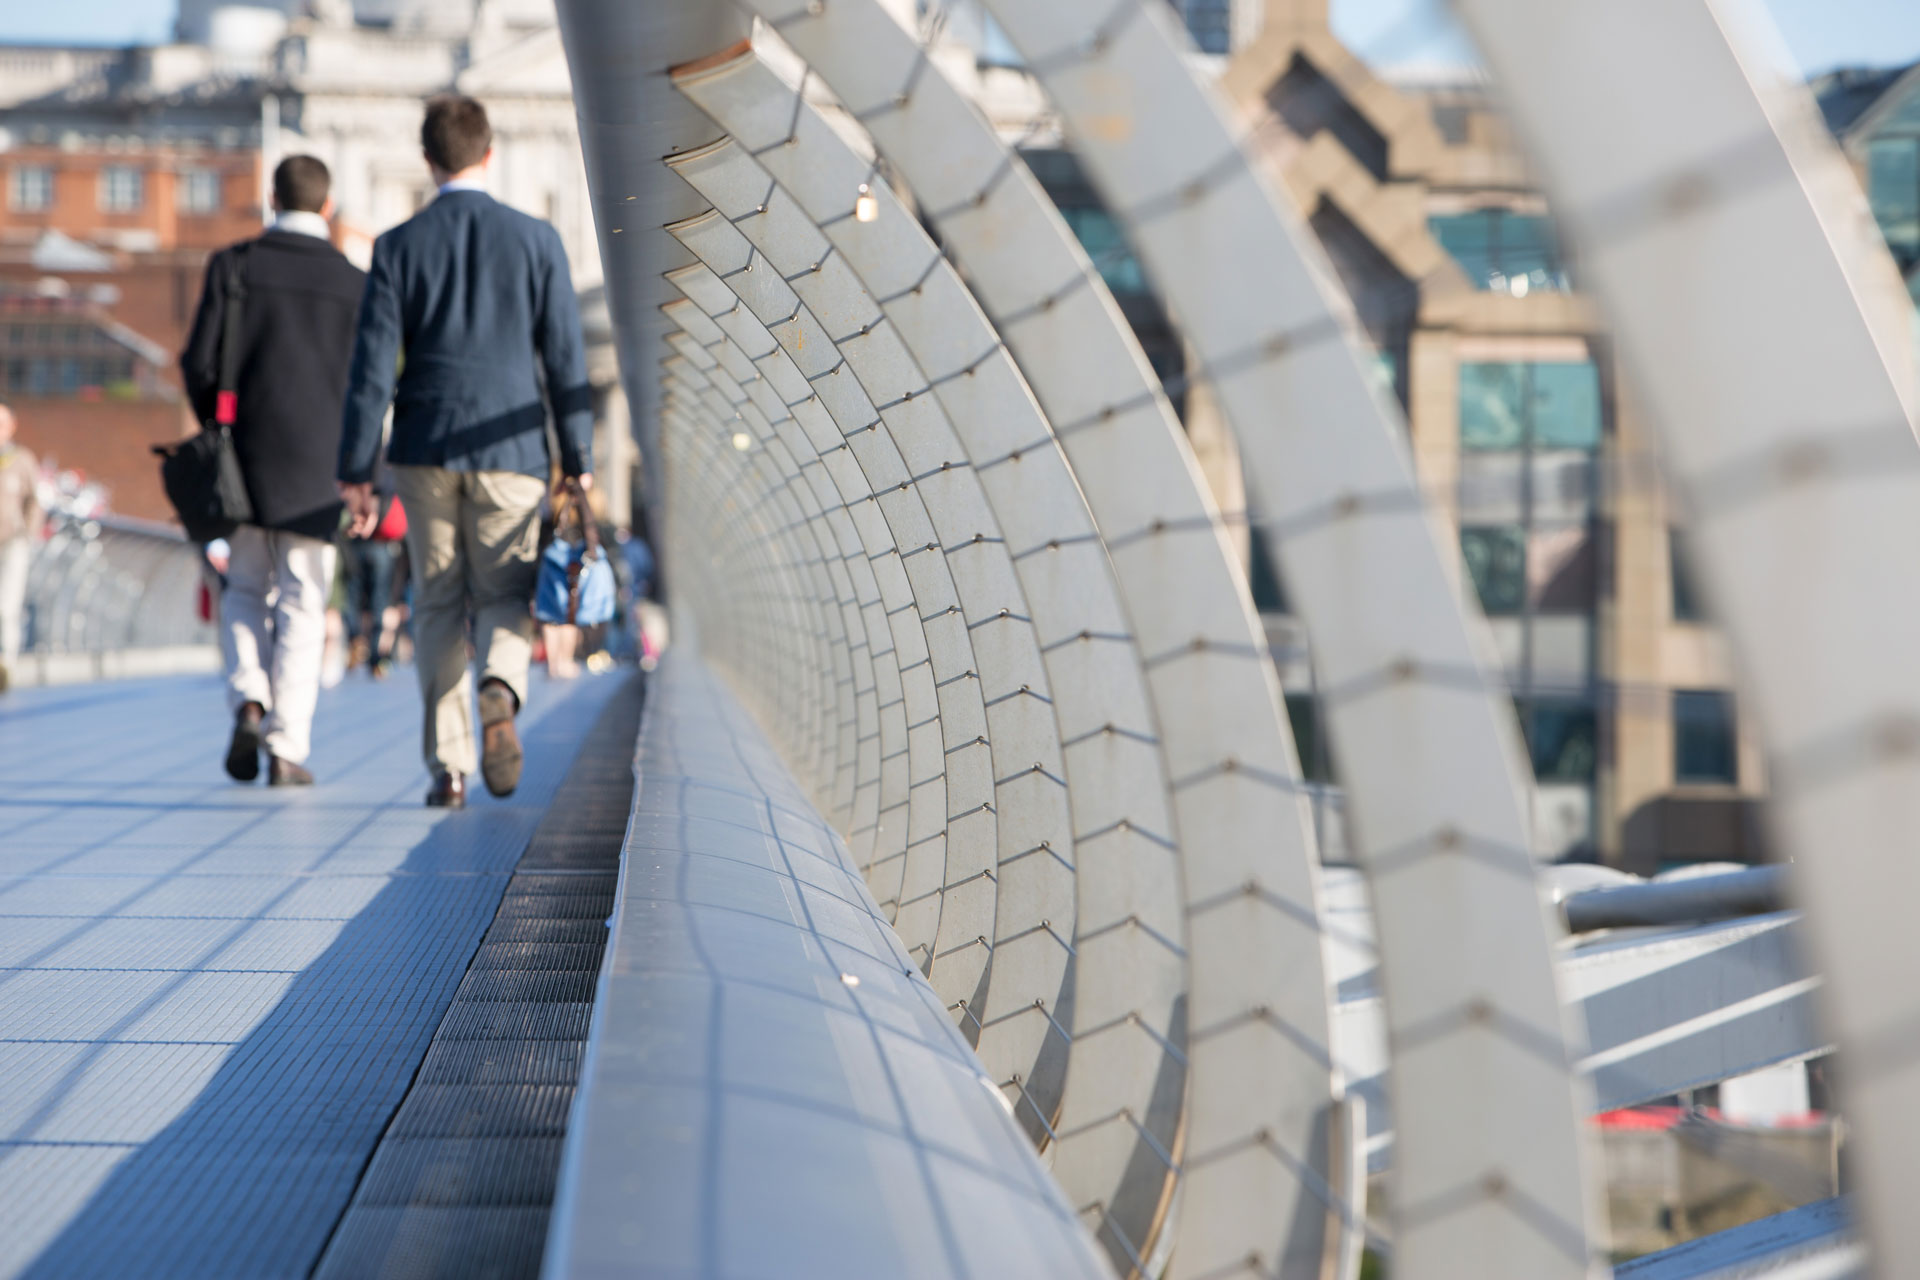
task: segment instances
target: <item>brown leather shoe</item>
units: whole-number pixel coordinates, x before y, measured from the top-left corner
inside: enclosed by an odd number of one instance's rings
[[[247,702],[238,709],[225,767],[230,776],[238,781],[251,782],[257,779],[260,771],[261,731],[264,709],[259,703]]]
[[[302,765],[270,755],[268,785],[273,787],[294,786],[311,786],[315,783],[314,775]]]
[[[426,806],[454,809],[464,808],[466,793],[464,777],[459,772],[437,772],[425,800]]]
[[[509,796],[516,788],[522,773],[523,753],[514,722],[518,709],[518,700],[509,688],[499,680],[488,680],[482,684],[478,697],[482,730],[482,775],[489,792],[496,797]]]

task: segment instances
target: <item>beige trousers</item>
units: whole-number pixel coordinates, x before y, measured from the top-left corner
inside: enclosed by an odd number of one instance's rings
[[[231,708],[253,701],[265,710],[263,741],[270,754],[292,763],[303,763],[308,758],[326,637],[326,613],[337,553],[331,542],[288,532],[243,525],[228,537],[230,555],[221,598],[221,639]]]
[[[506,472],[464,472],[425,467],[395,466],[398,494],[406,509],[417,670],[423,698],[423,754],[430,770],[474,774],[478,767],[473,701],[474,686],[467,655],[469,622],[481,680],[499,679],[525,703],[534,624],[530,610],[536,577],[540,507],[547,488],[542,478]]]

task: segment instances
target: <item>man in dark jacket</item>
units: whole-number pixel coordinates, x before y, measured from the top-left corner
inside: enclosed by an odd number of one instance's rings
[[[493,795],[511,794],[520,777],[522,755],[513,720],[526,696],[541,502],[549,483],[548,416],[554,418],[562,473],[585,487],[590,483],[592,418],[579,316],[564,249],[552,225],[497,204],[483,189],[493,138],[484,108],[470,97],[446,96],[429,102],[422,131],[423,150],[440,193],[420,214],[378,238],[360,317],[337,474],[357,532],[371,530],[379,516],[372,483],[388,403],[395,411],[388,453],[408,519],[407,545],[413,578],[416,661],[424,702],[424,754],[433,778],[427,804],[457,807],[465,802],[465,777],[478,767]],[[467,655],[469,601],[479,683],[480,750],[476,753],[472,681]]]
[[[234,441],[256,520],[234,532],[221,604],[221,637],[235,724],[225,767],[239,781],[258,777],[262,748],[268,753],[270,785],[309,785],[314,779],[305,768],[326,633],[325,613],[336,561],[332,540],[342,511],[333,479],[355,322],[365,276],[330,244],[330,174],[318,159],[295,155],[281,162],[273,176],[274,225],[262,235],[214,254],[181,365],[187,393],[202,422],[215,418],[228,308],[240,306]]]

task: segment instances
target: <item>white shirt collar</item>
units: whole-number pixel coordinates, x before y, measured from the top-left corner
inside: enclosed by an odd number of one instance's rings
[[[484,182],[479,180],[455,178],[438,187],[439,192],[443,194],[456,191],[473,191],[485,193],[486,189]]]
[[[295,210],[277,213],[272,229],[317,237],[331,242],[331,226],[326,218],[315,212]]]

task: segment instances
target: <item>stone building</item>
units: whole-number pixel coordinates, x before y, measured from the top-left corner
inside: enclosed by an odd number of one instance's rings
[[[1644,873],[1673,862],[1761,857],[1754,803],[1766,784],[1755,737],[1739,716],[1728,652],[1687,577],[1682,515],[1661,482],[1652,442],[1616,363],[1596,305],[1580,288],[1578,264],[1559,244],[1550,212],[1504,118],[1476,79],[1429,85],[1388,84],[1335,39],[1323,0],[1269,0],[1261,37],[1234,57],[1221,83],[1246,116],[1275,176],[1321,240],[1376,351],[1383,386],[1403,405],[1419,477],[1459,545],[1464,574],[1487,614],[1506,668],[1536,779],[1536,843],[1543,855],[1591,854]]]
[[[1461,552],[1463,588],[1476,591],[1497,640],[1535,773],[1536,844],[1543,856],[1597,857],[1644,872],[1677,862],[1762,857],[1755,811],[1766,782],[1756,740],[1739,715],[1728,652],[1687,575],[1684,532],[1592,298],[1580,291],[1578,264],[1559,245],[1548,207],[1503,117],[1471,72],[1420,85],[1383,80],[1332,33],[1325,0],[1255,0],[1250,4],[1176,4],[1225,94],[1240,111],[1275,180],[1320,240],[1373,347],[1381,390],[1404,410],[1417,471]],[[1204,383],[1184,384],[1182,345],[1125,244],[1049,124],[1044,103],[989,25],[952,24],[949,37],[973,46],[948,56],[1004,136],[1021,146],[1107,278],[1163,377],[1175,378],[1177,406],[1224,513],[1246,506],[1231,439],[1212,413]],[[1332,748],[1317,730],[1310,640],[1288,614],[1284,586],[1257,546],[1247,547],[1255,599],[1266,619],[1308,778],[1337,783]],[[1338,857],[1337,821],[1322,827]]]

